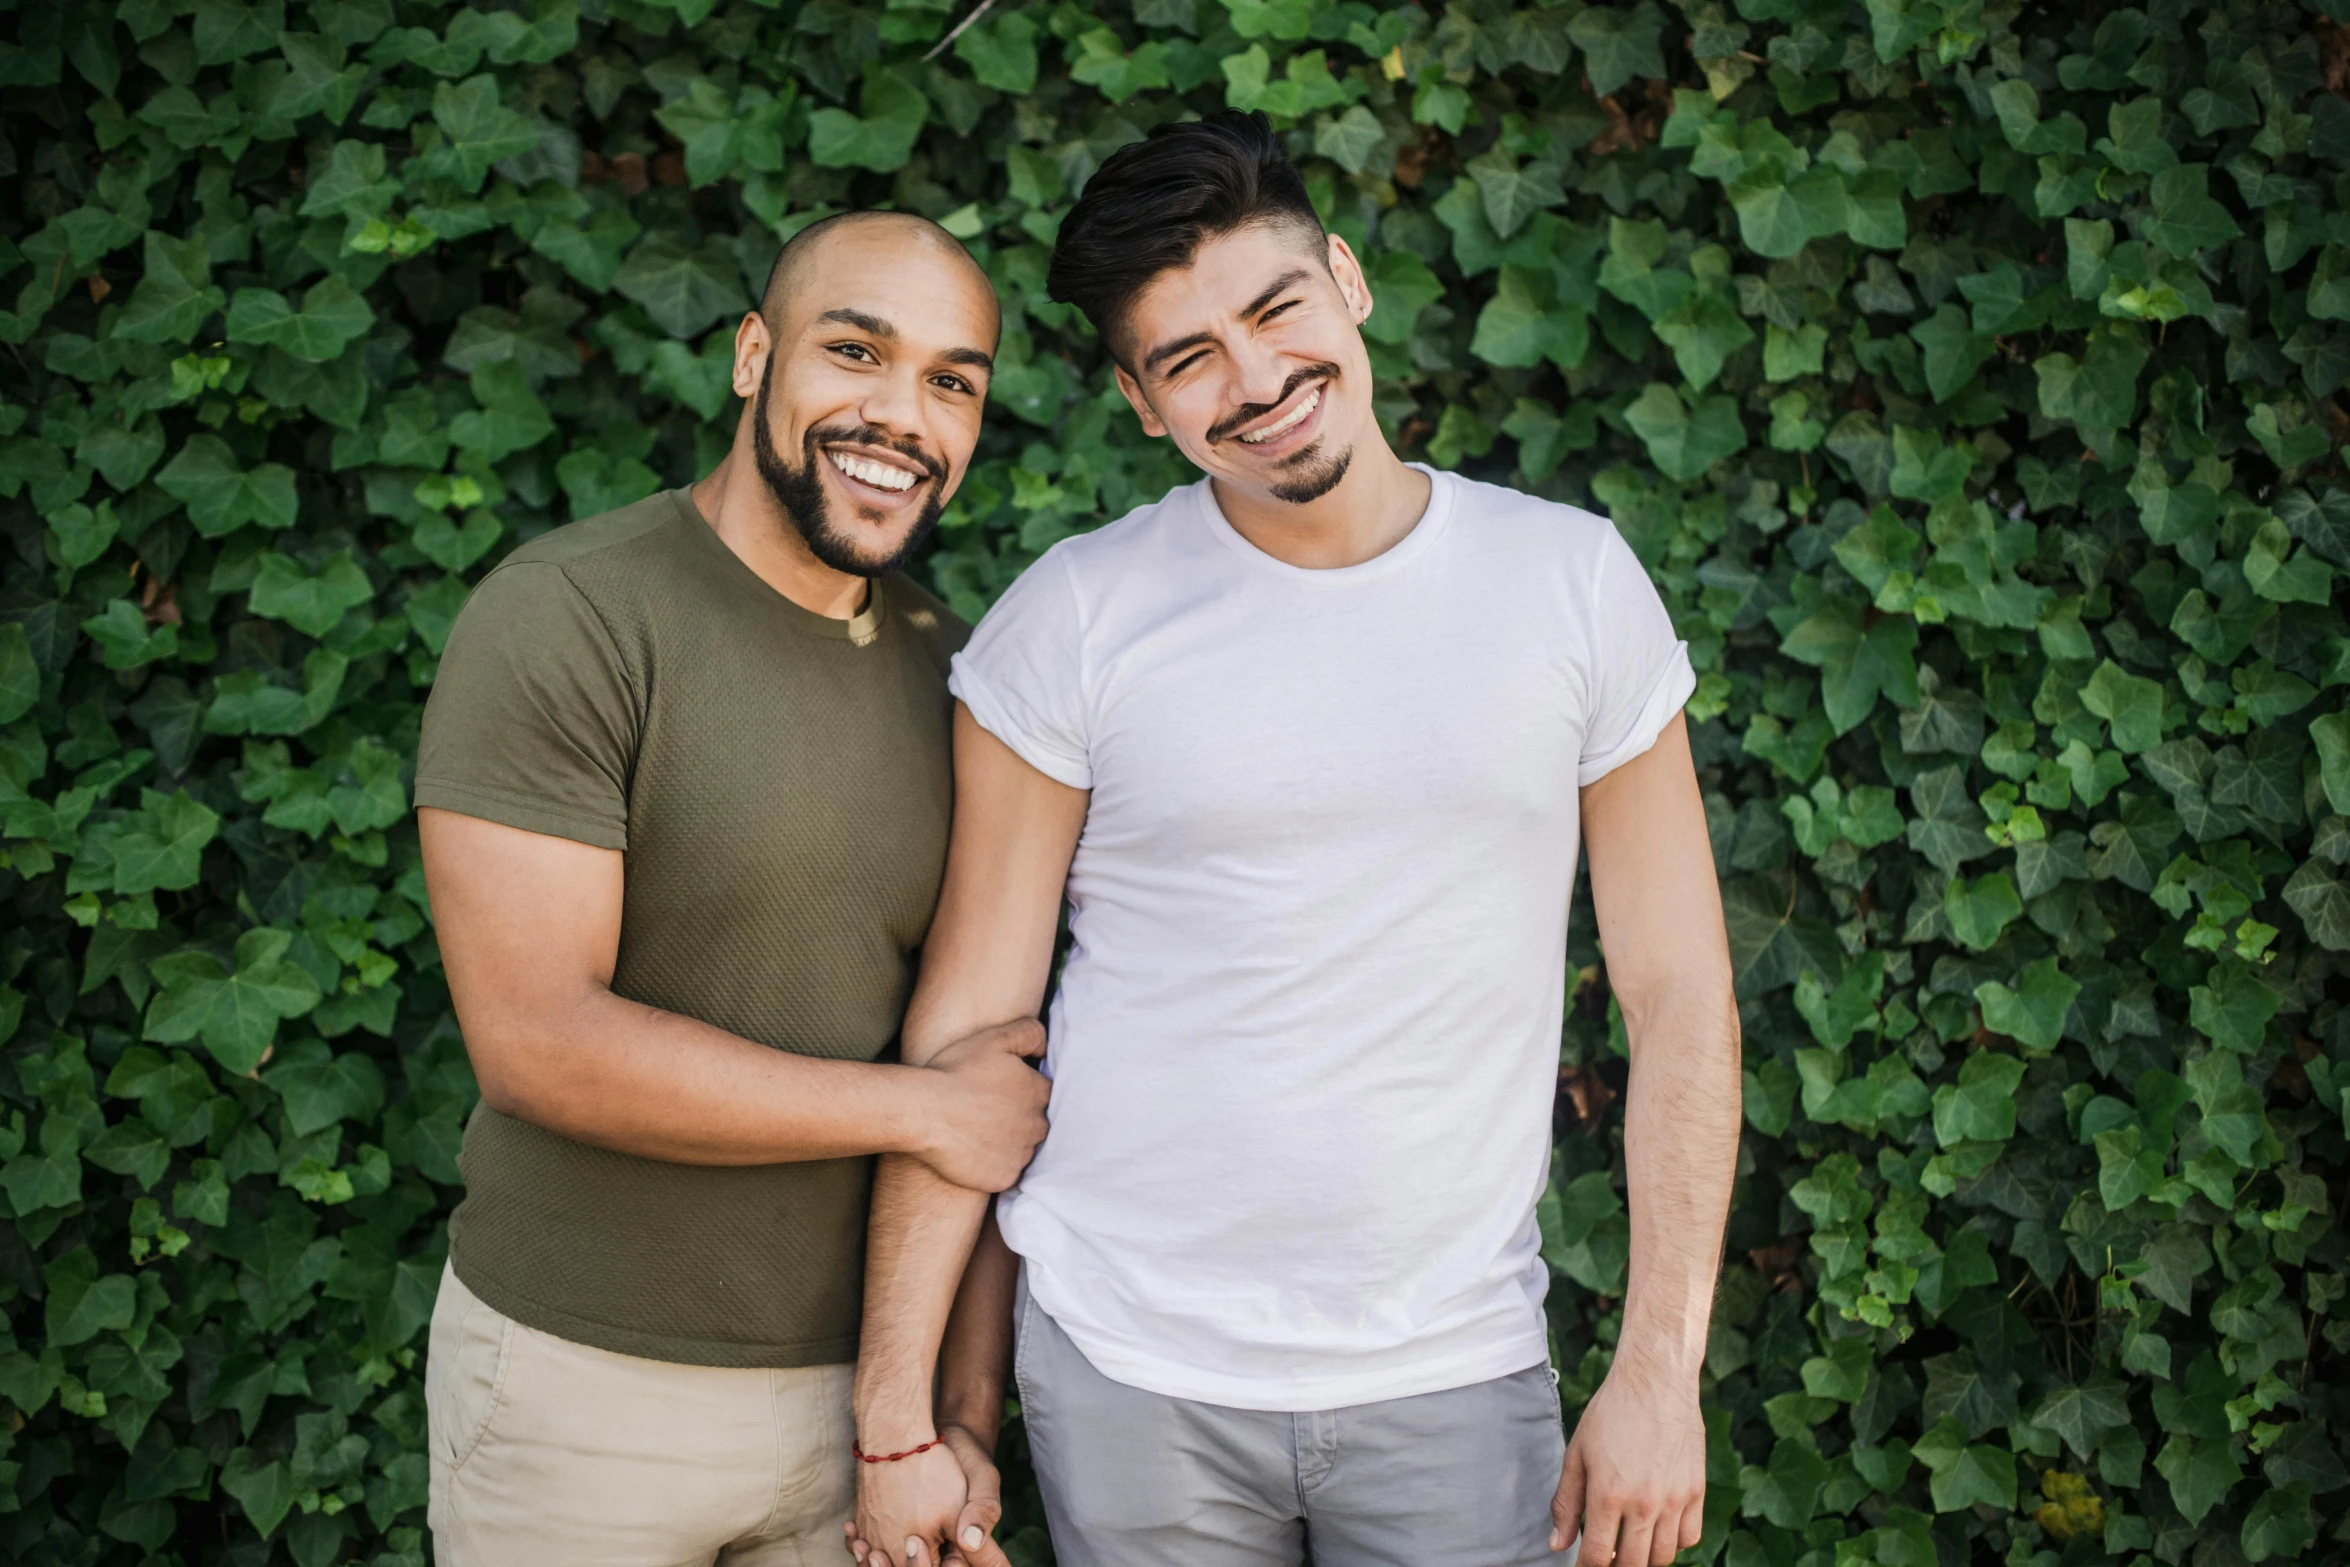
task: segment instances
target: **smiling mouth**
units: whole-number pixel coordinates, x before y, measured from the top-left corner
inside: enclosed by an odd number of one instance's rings
[[[1245,444],[1258,445],[1277,438],[1310,417],[1318,407],[1323,395],[1323,386],[1317,383],[1289,414],[1266,426],[1238,435],[1237,439]]]
[[[863,455],[827,448],[824,455],[841,475],[871,487],[893,493],[902,493],[912,489],[922,476],[906,469]]]

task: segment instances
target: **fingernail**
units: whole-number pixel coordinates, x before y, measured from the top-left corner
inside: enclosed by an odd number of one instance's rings
[[[966,1527],[962,1535],[962,1543],[968,1548],[976,1550],[984,1543],[984,1533],[977,1525]]]
[[[1560,1532],[1554,1528],[1549,1537],[1548,1549],[1554,1553],[1563,1550],[1565,1542]]]

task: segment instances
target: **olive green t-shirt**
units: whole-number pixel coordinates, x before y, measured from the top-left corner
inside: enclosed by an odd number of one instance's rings
[[[516,550],[476,588],[452,631],[423,720],[415,803],[625,852],[625,893],[613,992],[800,1055],[872,1061],[894,1041],[942,876],[951,801],[949,660],[968,628],[902,576],[876,581],[865,611],[847,622],[817,615],[780,596],[729,550],[680,489],[554,531]],[[468,1122],[460,1162],[468,1187],[450,1228],[454,1270],[482,1300],[524,1324],[582,1344],[675,1363],[775,1368],[847,1361],[855,1356],[870,1158],[725,1168],[665,1163],[588,1146],[483,1107]]]

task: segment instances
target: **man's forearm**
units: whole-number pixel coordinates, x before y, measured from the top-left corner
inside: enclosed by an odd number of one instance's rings
[[[697,1020],[633,1002],[598,987],[562,1016],[468,1032],[483,1093],[493,1109],[578,1141],[646,1158],[701,1165],[751,1165],[920,1150],[926,1110],[937,1090],[930,1073],[899,1065],[822,1059],[766,1047]]]
[[[990,1198],[944,1181],[919,1160],[891,1155],[881,1160],[876,1180],[866,1266],[864,1327],[857,1363],[854,1399],[859,1439],[871,1451],[897,1451],[931,1439],[936,1434],[933,1375],[944,1329]]]
[[[986,1217],[957,1291],[941,1352],[937,1418],[941,1427],[960,1426],[992,1452],[1001,1425],[1013,1345],[1015,1301],[1019,1262],[996,1229],[992,1208]]]
[[[1728,988],[1697,983],[1651,1009],[1626,1008],[1633,1057],[1627,1095],[1625,1137],[1632,1234],[1628,1285],[1617,1363],[1640,1374],[1694,1383],[1704,1357],[1723,1234],[1735,1172],[1741,1111],[1738,1020]]]

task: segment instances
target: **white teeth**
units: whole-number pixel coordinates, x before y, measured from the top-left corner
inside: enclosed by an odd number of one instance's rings
[[[828,451],[827,455],[837,469],[846,475],[878,488],[891,491],[906,491],[915,484],[915,476],[899,468],[837,451]]]
[[[1322,393],[1321,387],[1316,387],[1291,413],[1272,425],[1239,437],[1244,443],[1258,444],[1284,433],[1312,414],[1318,406]]]

